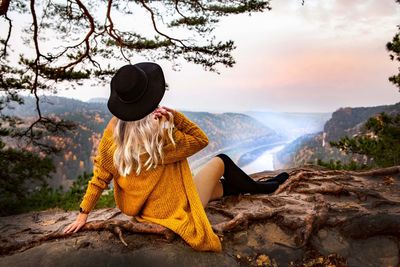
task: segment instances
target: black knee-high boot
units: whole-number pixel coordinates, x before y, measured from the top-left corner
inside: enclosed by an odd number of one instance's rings
[[[265,181],[258,181],[256,182],[263,183],[268,183],[274,181],[279,182],[277,183],[282,184],[289,178],[289,174],[287,172],[283,172],[274,177]]]
[[[220,179],[223,187],[223,196],[236,194],[243,193],[251,193],[255,194],[262,193],[266,194],[274,192],[279,186],[279,182],[275,181],[267,181],[260,183],[254,180],[249,176],[239,167],[234,163],[230,157],[222,153],[215,156],[220,157],[224,162],[224,169],[223,178]]]

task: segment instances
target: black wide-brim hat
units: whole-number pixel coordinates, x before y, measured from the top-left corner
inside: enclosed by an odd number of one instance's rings
[[[124,121],[135,121],[143,118],[155,110],[165,94],[165,79],[162,69],[158,64],[150,62],[143,62],[132,65],[126,65],[120,68],[113,77],[110,84],[111,92],[107,103],[107,107],[114,116]]]

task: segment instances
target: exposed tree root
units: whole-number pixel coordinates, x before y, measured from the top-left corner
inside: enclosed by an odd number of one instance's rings
[[[319,230],[325,223],[327,221],[329,208],[322,195],[316,195],[316,203],[311,213],[305,217],[305,226],[299,229],[298,234],[295,238],[295,241],[298,246],[298,248],[302,247],[306,245],[310,237],[313,232]]]
[[[292,191],[293,188],[302,180],[313,176],[314,175],[313,172],[303,171],[305,172],[299,172],[293,175],[294,174],[290,174],[291,177],[274,192],[273,195],[276,195],[284,191],[285,190]]]
[[[392,175],[399,174],[400,172],[400,166],[393,166],[391,167],[376,169],[368,171],[357,172],[353,171],[347,172],[350,174],[356,176],[371,176],[371,177],[387,175]]]
[[[149,223],[139,223],[123,220],[94,220],[86,223],[78,232],[87,231],[98,231],[105,230],[109,231],[118,237],[125,246],[129,246],[126,242],[123,237],[123,230],[129,232],[133,233],[156,234],[162,235],[165,240],[169,242],[175,238],[175,233],[171,230],[167,228],[157,224]],[[20,242],[11,242],[8,246],[4,246],[0,247],[0,256],[9,253],[10,251],[23,250],[36,246],[44,242],[60,238],[65,238],[72,235],[75,235],[75,233],[70,233],[66,234],[62,232],[67,225],[63,224],[58,230],[42,236],[36,239],[33,239]]]
[[[350,193],[345,187],[345,186],[338,185],[332,184],[334,185],[328,185],[321,187],[309,189],[298,189],[295,191],[299,193],[310,194],[317,194],[315,193],[324,194],[331,194],[336,196],[343,195],[350,195]]]
[[[264,209],[257,211],[248,211],[250,212],[245,211],[237,213],[230,221],[224,222],[214,225],[212,225],[214,231],[218,233],[223,233],[223,232],[232,230],[239,226],[243,226],[247,228],[250,221],[254,221],[259,220],[271,218],[281,211],[285,210],[283,209],[285,208],[268,209],[270,208],[265,209],[264,207]]]

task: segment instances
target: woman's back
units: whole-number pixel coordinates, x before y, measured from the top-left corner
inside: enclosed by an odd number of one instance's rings
[[[134,171],[125,176],[119,174],[110,158],[116,149],[113,138],[113,131],[116,120],[111,119],[105,130],[94,161],[94,176],[88,185],[88,189],[80,206],[86,210],[91,210],[103,190],[108,187],[108,183],[114,178],[114,194],[117,207],[125,214],[135,216],[138,221],[147,221],[162,225],[174,231],[196,250],[222,251],[222,246],[218,237],[213,231],[205,212],[195,186],[187,158],[207,146],[209,140],[204,132],[181,112],[174,111],[174,124],[173,135],[176,145],[171,142],[166,142],[163,148],[164,154],[164,163],[148,170],[143,169],[138,176]],[[149,158],[148,154],[143,154],[140,161],[144,162]]]

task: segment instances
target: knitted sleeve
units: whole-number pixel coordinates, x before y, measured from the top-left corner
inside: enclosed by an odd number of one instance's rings
[[[110,122],[104,131],[101,139],[95,156],[93,160],[93,176],[88,183],[87,189],[80,206],[85,212],[90,212],[95,206],[103,191],[103,190],[108,189],[109,184],[115,175],[115,168],[113,165],[113,160],[111,150],[111,146],[113,145],[112,138],[112,131],[109,126]]]
[[[163,148],[164,156],[163,164],[169,164],[186,158],[194,154],[202,149],[208,145],[209,141],[208,137],[200,127],[193,122],[188,119],[184,114],[178,111],[175,111],[174,116],[174,128],[172,134],[176,144],[175,148],[169,139]]]

